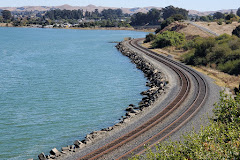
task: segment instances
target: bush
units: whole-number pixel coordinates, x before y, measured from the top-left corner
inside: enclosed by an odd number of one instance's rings
[[[222,25],[223,24],[223,20],[221,19],[217,21],[218,26],[219,25]]]
[[[206,56],[208,63],[211,62],[209,63],[214,63],[218,64],[220,63],[224,63],[226,59],[225,58],[231,51],[232,50],[228,47],[227,43],[226,45],[222,44],[223,45],[216,45],[212,50],[212,52],[208,53]]]
[[[152,45],[151,43],[152,47],[153,48],[162,48],[168,46],[177,46],[183,44],[185,41],[185,36],[184,34],[172,31],[166,31],[161,34],[158,34],[155,39],[154,41],[153,39]]]
[[[230,60],[225,63],[220,64],[218,67],[218,69],[226,73],[232,74],[235,75],[239,75],[240,73],[240,59],[236,60],[230,61],[232,60]]]
[[[205,57],[194,57],[193,60],[193,64],[197,66],[201,65],[205,65],[203,66],[207,65],[207,61]]]
[[[216,40],[220,43],[223,43],[229,41],[231,38],[231,36],[225,33],[217,37],[216,36]]]
[[[214,66],[209,64],[215,64],[214,69],[216,68],[223,72],[236,75],[240,74],[240,40],[239,38],[235,36],[231,36],[227,34],[223,34],[218,37],[214,38],[204,38],[198,37],[191,41],[185,44],[182,48],[186,50],[187,49],[191,49],[191,51],[184,56],[182,61],[186,63],[186,64],[195,65],[202,65],[206,66],[207,65],[211,67]]]
[[[226,20],[226,22],[224,23],[228,24],[232,24],[232,20]]]
[[[190,51],[187,53],[183,55],[182,54],[182,58],[181,61],[182,61],[189,65],[193,65],[194,63],[193,64],[194,56],[194,51],[192,51],[194,50]]]
[[[233,30],[232,34],[235,35],[240,38],[240,25],[238,26]]]
[[[173,22],[174,22],[174,19],[170,17],[170,18],[167,19],[161,22],[160,26],[161,30],[168,26]]]
[[[155,30],[155,34],[159,33],[161,31],[161,27],[160,27]]]
[[[194,48],[195,42],[192,40],[188,41],[188,42],[184,44],[182,48],[186,51],[191,49]]]
[[[240,47],[240,39],[236,38],[235,39],[231,39],[228,43],[229,47],[233,50],[238,50]]]
[[[152,33],[148,33],[150,34],[146,35],[146,37],[144,41],[144,43],[146,43],[150,42],[156,38],[156,35]]]
[[[196,41],[196,43],[195,48],[196,48],[195,52],[195,56],[200,57],[204,57],[206,56],[208,52],[210,52],[213,47],[215,46],[215,42],[214,38],[209,38],[205,39],[200,39],[200,41]]]
[[[227,59],[232,61],[235,60],[240,59],[240,49],[238,49],[233,51],[228,55]],[[239,47],[240,47],[240,46],[239,45]]]

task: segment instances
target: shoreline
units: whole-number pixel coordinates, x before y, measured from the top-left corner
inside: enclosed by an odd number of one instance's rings
[[[133,27],[91,27],[81,28],[77,27],[63,28],[57,28],[59,27],[53,28],[49,28],[45,27],[45,28],[43,26],[43,29],[69,29],[82,30],[122,30],[131,31],[146,32],[155,32],[156,29],[136,29]],[[40,28],[42,27],[38,27],[24,26],[14,26],[11,24],[6,25],[8,24],[6,23],[0,23],[0,27],[4,27],[19,28]]]
[[[156,69],[156,67],[143,57],[135,52],[124,46],[123,42],[119,42],[116,47],[123,55],[129,57],[132,63],[136,64],[136,67],[142,71],[143,71],[145,77],[147,77],[148,81],[145,85],[149,87],[149,89],[140,93],[143,97],[137,106],[131,104],[125,109],[126,113],[119,121],[118,123],[113,126],[107,127],[109,128],[104,128],[98,131],[94,131],[91,133],[86,135],[85,139],[81,140],[75,140],[73,145],[69,145],[61,148],[61,152],[54,148],[50,151],[50,155],[46,155],[43,153],[39,154],[38,157],[40,160],[49,159],[63,159],[74,154],[76,152],[78,152],[85,148],[89,147],[102,138],[107,136],[111,133],[121,130],[122,126],[128,125],[135,116],[142,113],[145,109],[150,108],[157,101],[160,96],[165,94],[165,89],[167,85],[167,81],[165,75],[161,72]]]

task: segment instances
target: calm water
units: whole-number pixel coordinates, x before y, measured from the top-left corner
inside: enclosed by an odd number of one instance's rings
[[[146,80],[141,71],[137,70],[127,57],[122,56],[114,47],[116,44],[107,42],[114,41],[120,41],[125,37],[144,37],[146,33],[129,31],[98,31],[45,29],[15,28],[0,28],[0,159],[21,159],[35,158],[42,152],[49,154],[51,148],[64,146],[72,144],[74,140],[84,138],[87,133],[115,124],[124,113],[124,109],[131,103],[137,104],[141,100],[140,92],[146,89],[145,84]]]

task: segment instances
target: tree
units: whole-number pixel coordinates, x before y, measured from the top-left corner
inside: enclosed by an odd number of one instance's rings
[[[159,24],[159,20],[161,16],[161,11],[157,9],[154,9],[154,8],[150,10],[147,14],[147,19],[148,19],[150,24],[153,25]]]
[[[209,15],[207,15],[207,19],[208,17],[209,21],[213,21],[214,17],[213,19],[213,16]]]
[[[124,16],[124,15],[121,9],[104,9],[101,13],[102,17],[105,19],[111,19],[111,20],[120,18]]]
[[[2,13],[2,16],[4,20],[10,20],[12,16],[10,11],[8,10],[4,10],[0,13]]]
[[[230,14],[226,15],[225,20],[231,20],[232,18],[236,18],[236,15],[231,12]]]
[[[238,26],[233,30],[232,34],[237,36],[240,37],[240,25]]]
[[[154,9],[154,8],[150,10],[146,14],[141,12],[136,13],[131,16],[131,25],[147,25],[145,24],[155,25],[159,24],[159,20],[161,17],[161,11],[157,9]]]
[[[0,22],[3,22],[3,18],[4,17],[0,16]]]
[[[206,16],[201,16],[200,19],[200,21],[205,21],[205,22],[209,21],[209,18]]]
[[[135,26],[136,25],[144,25],[148,23],[147,14],[140,12],[133,14],[131,18],[131,25]]]
[[[179,21],[185,19],[183,15],[179,14],[175,14],[170,17],[171,18],[175,20],[175,21]]]
[[[160,27],[162,29],[163,29],[168,26],[173,22],[174,22],[174,19],[170,17],[171,18],[168,18],[165,20],[161,22]]]
[[[225,18],[224,14],[220,12],[217,12],[213,14],[213,18],[216,19],[224,19]]]
[[[184,9],[172,6],[169,6],[162,9],[163,14],[163,18],[166,19],[172,16],[172,15],[179,14],[184,16],[184,19],[187,19],[188,17],[188,11]]]
[[[240,15],[240,9],[239,7],[236,13],[239,17]]]

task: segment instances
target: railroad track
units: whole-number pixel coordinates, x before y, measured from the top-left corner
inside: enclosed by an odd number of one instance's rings
[[[196,98],[191,104],[187,106],[186,110],[172,122],[162,130],[148,139],[131,150],[124,153],[119,157],[114,157],[114,159],[126,159],[130,157],[134,154],[143,154],[145,151],[144,144],[151,144],[150,147],[153,147],[154,145],[168,137],[174,133],[187,123],[197,112],[205,101],[207,94],[207,84],[204,79],[197,72],[190,68],[182,64],[172,60],[164,56],[155,53],[145,48],[138,44],[143,39],[136,39],[129,42],[130,46],[141,52],[172,69],[177,75],[179,79],[180,83],[180,89],[177,95],[174,100],[167,105],[164,109],[149,120],[143,124],[136,128],[130,132],[99,148],[78,159],[79,160],[89,160],[100,159],[104,156],[116,150],[124,145],[133,141],[138,137],[142,135],[160,123],[174,112],[178,108],[179,108],[188,96],[190,92],[192,86],[191,84],[189,75],[196,80],[196,85],[195,87],[197,92]]]

